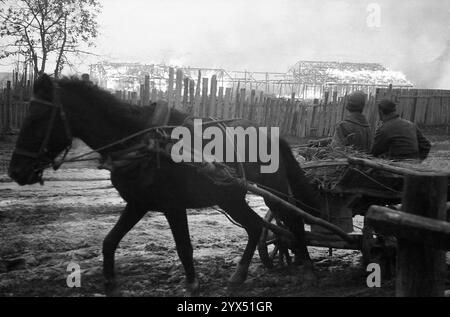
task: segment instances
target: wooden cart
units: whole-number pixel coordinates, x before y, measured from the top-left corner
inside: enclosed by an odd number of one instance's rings
[[[322,204],[319,217],[337,226],[353,238],[350,242],[320,226],[313,225],[306,227],[306,235],[307,245],[312,246],[329,248],[331,254],[332,248],[362,250],[363,262],[367,264],[375,261],[385,266],[388,272],[392,267],[395,250],[395,238],[378,235],[365,221],[361,226],[354,226],[353,217],[359,215],[364,216],[368,209],[372,205],[390,206],[394,208],[399,205],[401,201],[403,182],[403,175],[409,171],[401,167],[384,164],[372,160],[355,158],[345,158],[347,159],[325,160],[303,163],[302,167],[319,191]],[[289,248],[289,241],[264,227],[259,243],[258,250],[262,263],[268,267],[273,267],[276,261],[289,264],[292,260]],[[265,216],[266,221],[275,223],[283,228],[284,224],[269,210]]]

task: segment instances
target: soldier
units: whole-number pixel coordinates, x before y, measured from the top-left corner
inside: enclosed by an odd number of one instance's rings
[[[352,146],[359,151],[369,152],[371,148],[372,138],[372,134],[369,123],[362,113],[366,102],[366,94],[361,91],[355,91],[349,95],[346,108],[349,112],[346,118],[337,125],[331,144],[333,146]]]
[[[400,118],[396,111],[396,104],[390,100],[384,99],[379,103],[378,108],[380,118],[383,124],[377,129],[371,153],[375,156],[391,159],[418,159],[423,160],[427,157],[431,147],[430,141],[426,138],[415,124],[407,120]]]

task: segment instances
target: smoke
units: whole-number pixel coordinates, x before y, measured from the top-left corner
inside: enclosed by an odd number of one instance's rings
[[[450,39],[445,48],[440,56],[430,62],[424,62],[418,61],[416,67],[408,68],[408,72],[411,78],[414,78],[417,87],[425,88],[429,88],[450,89]]]
[[[437,88],[450,89],[450,26],[448,18],[450,14],[450,2],[442,0],[436,1],[411,0],[407,1],[386,1],[381,1],[382,11],[382,24],[381,30],[386,42],[380,47],[386,50],[386,55],[381,57],[384,63],[404,72],[408,78],[419,88]]]
[[[410,78],[414,79],[416,86],[422,88],[429,88],[450,89],[450,40],[446,47],[440,56],[433,60],[429,62],[417,61],[416,65],[407,65],[411,67],[407,69],[406,74],[408,74]]]
[[[449,89],[450,89],[450,39],[447,43],[447,46],[443,53],[437,60],[438,70],[437,72],[439,75],[435,84],[436,88]]]
[[[450,88],[449,48],[450,38],[449,18],[450,14],[450,1],[446,0],[248,0],[167,0],[129,0],[125,3],[118,0],[103,0],[103,12],[99,21],[102,26],[97,52],[121,61],[181,63],[185,66],[195,66],[239,70],[284,72],[299,60],[366,62],[379,62],[393,70],[401,71],[419,88]],[[370,3],[377,3],[381,9],[381,27],[370,27],[367,23],[368,12],[367,8]]]

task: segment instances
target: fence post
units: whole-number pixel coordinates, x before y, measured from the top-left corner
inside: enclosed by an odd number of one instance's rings
[[[445,280],[445,251],[431,248],[421,244],[398,238],[397,270],[396,291],[396,296],[407,297],[440,296],[444,296]],[[446,175],[442,176],[427,176],[407,175],[405,178],[404,193],[402,203],[402,209],[404,212],[440,220],[446,220],[446,211],[447,189],[448,180]]]
[[[202,81],[202,77],[201,70],[199,70],[198,73],[197,81],[195,89],[195,96],[194,109],[193,113],[194,115],[202,117],[203,113],[201,111],[201,101]]]
[[[144,93],[144,84],[140,84],[139,87],[139,92],[138,105],[143,106],[144,104],[144,99],[143,101]]]
[[[253,88],[251,91],[250,98],[250,103],[248,113],[248,120],[255,121],[256,123],[255,117],[254,119],[255,106],[256,108],[255,102],[256,92]]]
[[[169,70],[169,75],[167,93],[167,99],[169,107],[170,108],[174,107],[173,106],[173,94],[174,76],[174,68],[170,67]]]
[[[183,111],[188,112],[189,110],[189,78],[187,77],[186,76],[183,80],[183,96],[182,107]]]
[[[194,114],[195,95],[195,81],[192,79],[190,79],[189,82],[189,105],[188,110],[187,112],[192,115]]]
[[[4,117],[3,134],[6,134],[11,132],[11,81],[7,81],[6,96],[5,95],[4,108],[4,112],[3,110]]]
[[[238,118],[243,118],[244,113],[244,109],[246,96],[246,90],[245,88],[241,88],[240,90],[239,97],[239,109]]]
[[[0,93],[0,137],[2,136],[4,128],[4,106],[6,102],[5,97],[6,99],[6,88],[3,88]]]
[[[325,91],[324,94],[323,99],[324,97],[324,103],[325,107],[326,107],[329,101],[329,91]]]
[[[210,91],[209,108],[208,115],[211,117],[217,117],[217,102],[216,98],[217,92],[217,76],[215,75],[214,74],[211,78],[210,87]]]
[[[228,88],[225,89],[225,93],[224,110],[224,118],[226,119],[233,118],[234,116],[233,104],[232,99],[232,89],[228,87]]]
[[[176,74],[175,90],[174,103],[174,108],[178,110],[182,110],[182,102],[181,104],[182,98],[182,94],[183,76],[183,72],[181,69],[177,69]]]
[[[131,100],[131,104],[136,105],[138,104],[137,99],[137,93],[136,91],[132,91],[130,95]]]
[[[200,107],[199,114],[200,117],[207,117],[209,116],[208,99],[208,78],[203,78],[202,84],[202,91]]]
[[[141,97],[141,102],[143,106],[149,104],[150,94],[150,79],[149,75],[145,75],[144,79],[144,83],[143,94]]]
[[[152,102],[156,102],[158,99],[158,90],[156,88],[152,88],[151,93],[151,97],[150,97],[151,99],[149,103],[150,104]]]
[[[223,87],[219,87],[218,94],[217,108],[217,112],[216,116],[221,119],[225,118],[224,117],[224,102],[223,95],[224,89]]]

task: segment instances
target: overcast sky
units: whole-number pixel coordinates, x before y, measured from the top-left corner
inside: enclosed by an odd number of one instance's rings
[[[447,84],[450,90],[450,0],[386,0],[378,1],[344,0],[191,0],[103,0],[103,12],[99,18],[102,33],[98,42],[98,52],[118,61],[160,62],[180,65],[224,68],[231,70],[272,71],[285,71],[298,60],[350,61],[359,62],[380,62],[395,70],[400,70],[419,85]],[[378,4],[381,10],[379,27],[370,27],[367,22],[370,11],[367,6],[372,3]],[[440,78],[446,68],[448,78]]]
[[[106,60],[140,62],[144,63],[163,62],[176,65],[224,68],[230,70],[269,71],[285,71],[299,60],[366,62],[379,62],[395,70],[403,71],[407,77],[421,87],[450,88],[450,0],[382,0],[378,1],[354,0],[128,0],[101,0],[103,7],[99,20],[101,27],[96,50]],[[371,27],[366,23],[369,15],[368,5],[372,3],[378,4],[381,9],[380,27]]]

